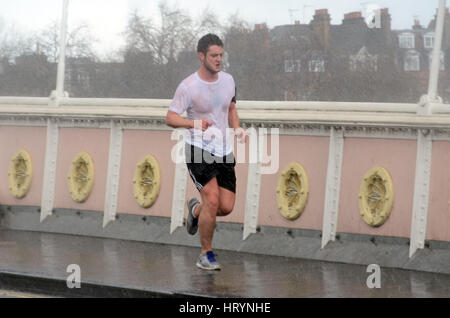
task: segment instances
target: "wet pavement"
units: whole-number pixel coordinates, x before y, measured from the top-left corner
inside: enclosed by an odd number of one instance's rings
[[[0,274],[21,277],[21,286],[28,284],[42,284],[39,293],[54,287],[49,283],[42,283],[42,279],[58,282],[67,289],[66,279],[73,273],[67,270],[69,265],[78,264],[81,271],[81,288],[77,291],[82,294],[84,288],[96,286],[98,295],[107,297],[113,295],[107,291],[113,288],[137,292],[122,294],[132,296],[139,292],[144,296],[161,297],[174,297],[194,296],[217,297],[281,298],[309,298],[338,297],[353,298],[392,297],[396,298],[425,297],[437,297],[450,298],[450,275],[386,268],[381,267],[380,288],[369,288],[366,280],[372,281],[373,271],[367,272],[367,266],[344,264],[216,250],[218,260],[223,266],[223,271],[209,272],[196,268],[195,263],[199,252],[198,248],[99,238],[47,233],[6,230],[0,230]],[[47,290],[50,295],[58,292]]]

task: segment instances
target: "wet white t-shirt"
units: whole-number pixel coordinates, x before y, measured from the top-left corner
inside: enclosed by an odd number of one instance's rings
[[[229,154],[233,151],[232,137],[228,135],[228,115],[230,103],[235,96],[236,91],[234,79],[231,75],[225,72],[218,72],[218,81],[212,82],[208,82],[201,80],[197,72],[184,79],[177,88],[169,110],[181,115],[186,111],[188,119],[193,120],[205,119],[213,124],[203,133],[200,126],[198,129],[189,129],[190,135],[185,142],[208,151],[216,156],[225,156]]]

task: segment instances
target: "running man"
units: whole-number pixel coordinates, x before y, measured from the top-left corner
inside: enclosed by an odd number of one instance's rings
[[[182,81],[178,87],[166,117],[166,125],[175,128],[188,128],[191,136],[186,139],[186,161],[189,173],[201,196],[201,202],[193,197],[187,202],[188,214],[186,225],[188,233],[193,235],[199,230],[200,240],[202,249],[196,265],[200,268],[208,270],[220,270],[221,266],[216,260],[213,252],[212,245],[217,216],[225,216],[231,213],[234,207],[236,188],[235,161],[233,153],[233,144],[228,132],[229,127],[234,128],[234,133],[241,142],[246,142],[248,138],[244,130],[240,126],[238,114],[236,108],[236,89],[233,77],[221,70],[224,50],[223,43],[219,37],[213,34],[207,34],[199,40],[197,50],[201,65],[199,70]],[[187,118],[180,117],[187,110]]]

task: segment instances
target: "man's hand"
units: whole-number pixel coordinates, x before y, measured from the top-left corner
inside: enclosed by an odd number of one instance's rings
[[[246,143],[248,140],[248,135],[244,129],[240,127],[237,128],[236,127],[234,131],[240,143]]]
[[[194,128],[197,129],[201,129],[202,131],[206,131],[209,127],[213,125],[212,123],[202,118],[199,120],[194,120]]]

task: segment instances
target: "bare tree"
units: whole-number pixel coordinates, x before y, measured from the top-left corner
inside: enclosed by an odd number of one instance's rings
[[[126,52],[146,52],[152,54],[156,64],[162,65],[171,61],[175,61],[181,52],[194,50],[198,37],[204,33],[211,32],[219,33],[221,30],[221,26],[216,16],[206,8],[198,18],[193,19],[182,9],[177,6],[169,6],[165,1],[159,2],[159,24],[152,19],[141,16],[135,10],[130,16],[125,34],[126,38]]]
[[[144,52],[148,52],[153,54],[155,52],[154,47],[155,40],[153,32],[154,28],[153,21],[149,18],[142,17],[138,13],[136,9],[135,11],[131,13],[128,22],[126,30],[124,34],[126,38],[126,43],[125,52],[128,53]]]
[[[194,19],[184,10],[176,6],[170,6],[163,0],[159,5],[159,20],[140,16],[136,10],[130,15],[125,33],[126,43],[124,54],[124,80],[128,93],[135,97],[141,97],[170,98],[182,76],[191,71],[195,58],[195,46],[199,36],[207,32],[217,32],[220,28],[220,24],[214,14],[205,9],[199,18]]]
[[[12,61],[15,57],[20,55],[26,52],[32,51],[33,43],[32,37],[27,37],[22,34],[18,29],[13,26],[8,26],[0,16],[0,59],[3,60]]]
[[[85,24],[79,24],[69,29],[68,32],[66,48],[66,57],[75,59],[84,58],[95,60],[96,56],[93,49],[93,45],[96,41],[89,30],[89,26]],[[37,42],[39,43],[41,52],[47,56],[50,62],[57,62],[59,58],[59,47],[60,27],[58,22],[54,21],[37,34]]]

